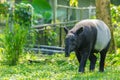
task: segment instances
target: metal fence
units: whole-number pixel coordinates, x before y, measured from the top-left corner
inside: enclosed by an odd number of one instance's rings
[[[83,19],[82,14],[84,14],[83,12],[86,10],[88,11],[88,15],[85,15],[89,17],[87,18],[92,18],[90,17],[94,15],[95,17],[95,7],[90,6],[88,7],[74,7],[62,5],[57,4],[57,0],[53,0],[52,4],[53,6],[53,22],[52,24],[48,24],[36,25],[32,27],[38,31],[38,36],[41,36],[37,38],[37,42],[36,44],[46,45],[55,46],[63,47],[64,45],[65,32],[63,31],[63,27],[67,27],[72,28],[70,27],[74,26],[74,24],[82,19]],[[75,20],[68,20],[67,18],[65,22],[61,22],[57,23],[56,20],[57,22],[57,12],[59,8],[63,8],[66,9],[66,14],[67,12],[66,18],[70,17],[69,16],[69,11],[70,9],[80,11],[80,13],[83,13],[79,15],[80,18]],[[49,39],[48,37],[53,35],[47,35],[50,30],[51,30],[57,34],[56,38],[55,36],[54,39],[55,37],[55,42],[47,39]],[[50,41],[51,44],[47,43]],[[51,28],[46,28],[49,27]]]

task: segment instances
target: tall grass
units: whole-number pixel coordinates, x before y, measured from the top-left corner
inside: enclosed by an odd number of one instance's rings
[[[23,49],[25,44],[27,40],[27,37],[29,29],[27,27],[21,26],[18,24],[14,24],[13,32],[12,30],[11,32],[8,26],[7,26],[5,31],[3,43],[5,51],[4,50],[5,60],[8,65],[16,65],[19,59],[19,56],[23,53]]]

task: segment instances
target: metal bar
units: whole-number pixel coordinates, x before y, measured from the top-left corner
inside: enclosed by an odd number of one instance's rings
[[[78,20],[73,20],[75,21],[63,22],[62,22],[54,24],[49,24],[37,25],[36,25],[31,28],[40,29],[41,29],[45,27],[46,26],[52,26],[59,25],[63,25],[73,23],[80,21]]]
[[[60,50],[64,50],[64,48],[55,46],[50,46],[46,45],[48,46],[44,45],[34,45],[34,48],[40,48],[49,49]]]
[[[76,9],[89,9],[90,7],[80,7],[82,8],[78,7],[74,7],[61,5],[57,5],[57,7],[65,8]],[[91,7],[91,10],[92,9],[96,9],[96,7]]]
[[[45,49],[33,48],[29,48],[29,50],[38,51],[44,52],[47,53],[63,53],[65,51],[61,50],[55,50]]]

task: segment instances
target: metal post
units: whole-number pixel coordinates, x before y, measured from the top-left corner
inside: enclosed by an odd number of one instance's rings
[[[89,6],[89,18],[91,18],[92,10],[92,6]]]
[[[45,46],[47,43],[47,35],[46,30],[47,30],[45,25],[44,35],[45,33],[44,40],[45,38],[44,42]]]
[[[53,0],[53,24],[57,23],[56,22],[57,16],[57,0]]]
[[[62,28],[60,24],[60,31],[59,35],[60,33],[59,37],[60,35],[59,40],[59,45],[61,48],[62,42]]]
[[[13,17],[14,9],[14,0],[11,0],[10,3],[10,5],[9,16],[8,23],[9,21],[9,26],[11,33],[13,31],[13,27],[14,21]]]
[[[84,19],[83,18],[83,15],[82,17],[83,13],[83,9],[80,9],[80,20]]]
[[[69,20],[69,10],[71,9],[67,8],[66,7],[67,11],[67,15],[66,13],[67,19],[67,23]],[[69,6],[69,1],[67,1],[67,6]]]

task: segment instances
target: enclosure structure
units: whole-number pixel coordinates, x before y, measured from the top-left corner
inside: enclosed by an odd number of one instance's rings
[[[52,11],[51,22],[46,24],[34,25],[31,27],[34,28],[36,30],[37,34],[36,45],[34,46],[38,46],[36,47],[41,48],[40,44],[41,45],[47,45],[51,46],[64,47],[64,39],[66,34],[65,33],[63,29],[63,27],[68,27],[69,29],[73,27],[75,24],[77,22],[83,19],[93,18],[91,17],[95,16],[95,0],[78,0],[78,7],[75,7],[69,6],[69,1],[71,0],[45,0],[51,5]],[[21,1],[16,0],[18,4]],[[0,21],[4,21],[2,20],[0,20]],[[47,48],[49,48],[48,46]],[[62,47],[61,49],[63,49]]]
[[[64,46],[64,42],[65,32],[63,31],[63,27],[68,27],[69,29],[73,27],[75,23],[83,19],[93,18],[94,15],[95,17],[95,0],[85,1],[87,0],[82,1],[84,0],[78,0],[80,4],[79,3],[78,7],[73,7],[69,6],[69,0],[63,1],[65,0],[47,0],[51,6],[52,8],[52,20],[51,24],[47,24],[37,25],[33,26],[33,28],[37,29],[38,33],[39,31],[39,35],[38,39],[37,44],[47,45],[54,46],[58,46],[62,47]],[[51,38],[53,37],[53,39],[52,40],[48,40]],[[56,35],[58,36],[54,36],[54,34]],[[53,35],[52,33],[53,31]]]

